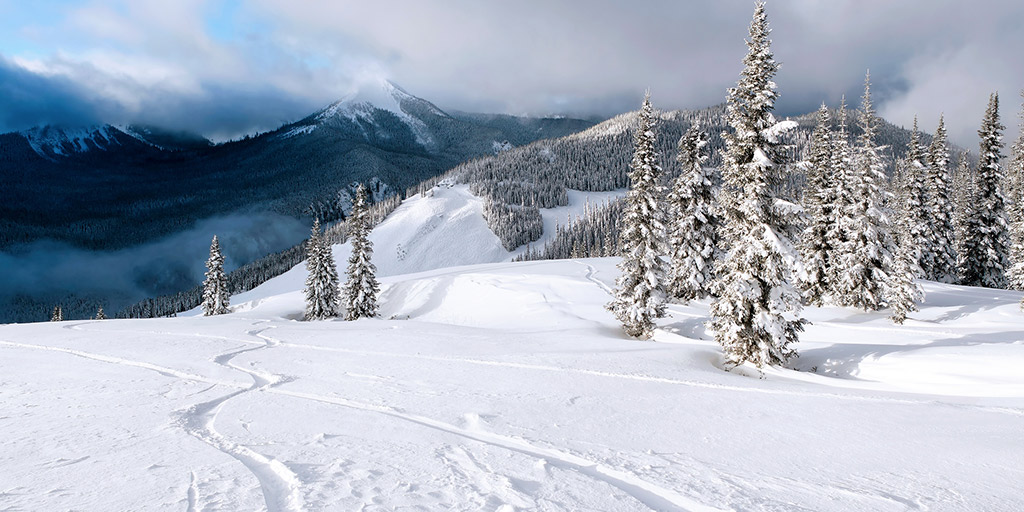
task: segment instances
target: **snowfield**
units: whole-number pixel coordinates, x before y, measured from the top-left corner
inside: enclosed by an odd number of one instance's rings
[[[721,351],[704,331],[708,303],[672,306],[652,341],[627,339],[605,306],[617,272],[613,258],[473,265],[492,241],[472,197],[457,187],[407,201],[373,233],[383,284],[379,320],[302,322],[302,266],[234,299],[232,315],[144,320],[77,321],[0,326],[0,510],[32,510],[634,510],[1024,510],[1024,314],[1017,308],[1021,293],[925,283],[926,304],[901,327],[886,320],[887,311],[864,313],[842,308],[808,308],[809,324],[790,368],[723,371]],[[420,254],[459,240],[470,240],[434,260]],[[420,247],[399,258],[398,243]],[[459,224],[439,223],[426,231],[438,214]],[[511,257],[497,245],[491,261]],[[334,248],[341,268],[348,249]]]

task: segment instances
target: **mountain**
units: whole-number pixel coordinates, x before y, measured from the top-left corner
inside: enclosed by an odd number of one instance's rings
[[[268,133],[215,145],[198,135],[143,126],[43,127],[0,135],[0,177],[8,184],[0,204],[0,248],[45,238],[93,249],[119,249],[171,234],[203,218],[239,210],[266,210],[297,217],[309,217],[346,194],[352,184],[376,178],[392,191],[398,191],[474,157],[493,153],[499,147],[527,143],[542,137],[561,136],[593,125],[591,121],[521,119],[519,123],[489,116],[451,116],[428,101],[414,96],[387,80],[337,102],[305,118]],[[343,212],[329,211],[335,218]]]
[[[203,277],[193,262],[206,260],[197,240],[211,238],[210,225],[231,232],[232,222],[250,225],[245,237],[238,237],[236,266],[301,241],[313,216],[329,221],[341,218],[350,204],[355,183],[371,184],[377,198],[397,193],[468,160],[544,137],[559,136],[594,125],[591,120],[542,120],[450,114],[390,82],[380,82],[277,130],[215,145],[198,135],[140,126],[42,127],[0,135],[0,260],[0,321],[43,319],[55,303],[80,304],[78,315],[87,314],[102,302],[112,311],[133,300],[187,289]],[[59,268],[71,268],[66,257],[82,257],[82,251],[116,253],[118,263],[104,263],[105,268],[128,263],[125,294],[105,288],[111,279],[86,279],[78,273],[64,279],[38,262],[40,253]],[[155,251],[142,249],[187,235],[189,250]],[[250,220],[258,215],[271,216],[266,231],[257,230]],[[88,290],[75,283],[86,280],[104,285],[103,291]]]

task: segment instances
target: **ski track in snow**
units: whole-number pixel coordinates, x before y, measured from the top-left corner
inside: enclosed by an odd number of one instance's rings
[[[190,472],[190,483],[186,493],[187,508],[187,512],[197,512],[198,486],[195,472],[194,470]]]
[[[964,407],[1011,415],[1024,415],[1024,410],[1005,407],[992,407],[976,405],[943,402],[939,400],[916,400],[891,397],[868,396],[832,393],[821,393],[763,388],[756,388],[637,374],[627,374],[585,369],[478,359],[441,357],[418,354],[359,350],[294,343],[281,341],[281,346],[323,351],[346,353],[371,357],[406,358],[434,361],[514,368],[549,372],[570,373],[606,378],[612,378],[731,391],[776,395],[824,398],[868,402],[925,405],[941,404],[952,407]]]
[[[586,279],[594,283],[598,286],[604,291],[611,296],[614,296],[614,290],[602,281],[598,280],[595,276],[597,272],[594,266],[589,264],[574,260],[577,264],[583,265],[587,268],[587,272],[585,276]]]
[[[301,482],[297,475],[280,462],[224,438],[214,427],[217,416],[226,401],[246,393],[257,391],[331,404],[387,416],[542,460],[554,467],[574,471],[617,488],[654,510],[719,511],[665,488],[643,480],[633,474],[605,466],[581,457],[549,448],[539,447],[520,439],[480,430],[470,430],[426,417],[407,413],[390,407],[363,403],[341,398],[286,390],[274,387],[292,380],[290,378],[236,365],[230,361],[241,354],[276,347],[316,348],[312,346],[288,344],[264,334],[271,326],[246,333],[264,339],[266,344],[229,351],[213,358],[215,363],[250,375],[254,382],[251,386],[239,389],[216,399],[191,406],[181,413],[178,422],[187,433],[216,449],[240,461],[258,479],[269,512],[302,510],[300,491]],[[63,352],[102,362],[148,369],[167,377],[206,382],[210,379],[148,363],[104,356],[73,350],[0,341],[0,345]],[[186,498],[189,510],[195,510],[198,494],[193,470]],[[167,335],[195,336],[171,332]],[[398,354],[380,353],[389,356]]]
[[[273,326],[247,331],[248,335],[260,338],[264,343],[220,336],[202,335],[184,335],[189,336],[211,338],[257,345],[230,351],[217,356],[212,360],[215,364],[248,374],[253,380],[252,386],[240,387],[236,383],[221,381],[149,363],[101,355],[77,350],[26,344],[0,340],[0,345],[28,349],[44,350],[64,353],[101,362],[140,368],[154,371],[166,377],[239,388],[228,394],[213,400],[193,405],[181,412],[177,422],[187,433],[214,448],[240,461],[258,480],[269,512],[303,510],[300,492],[301,482],[296,474],[279,461],[265,456],[223,437],[214,427],[217,416],[225,402],[240,395],[255,391],[264,391],[290,380],[289,378],[233,364],[230,360],[242,354],[278,346],[278,341],[261,333]],[[194,510],[198,499],[198,491],[193,470],[187,494],[188,510]],[[64,326],[63,328],[86,331],[81,326],[92,322]],[[182,333],[161,332],[149,334],[178,335]],[[121,331],[131,333],[150,333],[145,331]],[[268,321],[260,319],[254,325]],[[91,330],[91,332],[109,332]]]
[[[214,448],[240,461],[258,480],[264,497],[268,512],[287,511],[299,511],[303,509],[302,499],[300,493],[301,482],[297,475],[281,462],[256,452],[248,447],[232,442],[221,435],[215,428],[216,419],[225,402],[240,395],[256,391],[268,391],[274,386],[287,382],[290,378],[232,364],[231,360],[241,354],[266,349],[277,345],[272,339],[260,334],[271,327],[247,331],[247,334],[265,339],[265,343],[260,346],[239,349],[218,355],[212,360],[216,364],[248,374],[253,380],[252,385],[207,402],[194,405],[182,412],[179,422],[186,432]]]
[[[554,449],[536,446],[524,440],[481,430],[467,429],[426,417],[408,413],[390,407],[364,403],[342,398],[278,389],[267,389],[271,393],[326,403],[368,412],[378,413],[495,447],[515,452],[546,461],[551,466],[574,471],[617,488],[626,493],[653,510],[679,510],[700,512],[724,510],[702,504],[666,488],[650,483],[630,473],[608,467],[581,457]]]

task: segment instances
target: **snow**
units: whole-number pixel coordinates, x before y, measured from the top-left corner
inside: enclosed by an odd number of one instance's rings
[[[650,342],[628,339],[605,306],[617,272],[615,258],[513,263],[481,219],[480,203],[462,187],[440,187],[406,201],[371,234],[382,283],[380,319],[301,322],[303,265],[231,301],[233,314],[144,320],[74,321],[0,326],[0,465],[0,504],[14,510],[448,510],[1022,510],[1024,501],[1019,489],[1024,451],[1024,335],[1018,303],[1022,293],[923,282],[927,301],[901,327],[890,323],[885,310],[867,313],[845,308],[807,308],[808,325],[791,368],[722,371],[722,351],[704,331],[708,302],[672,305]],[[335,258],[347,257],[345,246],[335,246]],[[400,258],[396,244],[411,248]]]
[[[316,115],[317,122],[323,122],[335,117],[344,117],[356,122],[360,119],[372,122],[374,113],[377,109],[389,111],[397,116],[410,127],[419,144],[429,147],[435,143],[429,128],[422,120],[407,113],[401,106],[402,101],[414,101],[427,106],[427,111],[436,116],[449,117],[445,113],[427,102],[409,94],[402,88],[387,80],[373,80],[369,83],[355,84],[352,89],[344,98],[332,104]],[[302,133],[297,129],[293,129],[282,136],[286,138]]]
[[[500,241],[487,226],[483,216],[483,200],[469,192],[468,185],[446,185],[435,186],[426,196],[418,195],[409,197],[386,219],[371,232],[370,239],[373,244],[373,262],[378,270],[377,276],[391,276],[421,272],[440,268],[509,261],[525,252],[525,245],[510,252],[505,250]],[[556,227],[582,215],[588,204],[593,208],[625,195],[625,190],[605,192],[587,192],[568,190],[569,206],[541,210],[544,234],[530,245],[537,249],[554,237]],[[289,271],[264,283],[253,290],[243,293],[232,299],[233,305],[302,288],[306,274],[305,266],[301,263]],[[346,262],[351,250],[347,243],[333,246],[335,262]]]
[[[280,135],[280,138],[285,139],[293,137],[298,135],[302,135],[311,133],[320,125],[306,125],[294,127],[284,133]]]
[[[115,137],[119,130],[109,125],[71,128],[48,126],[34,128],[19,132],[27,141],[33,150],[44,159],[53,156],[68,156],[68,152],[84,153],[90,151],[89,142],[95,147],[104,150],[112,144],[118,143]]]

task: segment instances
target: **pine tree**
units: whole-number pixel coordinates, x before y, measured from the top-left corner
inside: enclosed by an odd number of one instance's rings
[[[831,151],[832,187],[822,200],[823,204],[832,204],[827,229],[828,245],[832,248],[826,268],[826,284],[834,302],[838,291],[842,269],[839,260],[842,248],[848,240],[845,230],[847,223],[843,221],[845,215],[852,210],[854,202],[851,184],[852,151],[849,142],[847,129],[848,117],[845,97],[843,95],[837,117],[837,129],[831,141]]]
[[[1019,290],[1024,290],[1024,106],[1022,104],[1020,134],[1011,149],[1011,160],[1007,171],[1008,193],[1008,205],[1011,243],[1010,258],[1011,267],[1008,276],[1010,289]],[[1024,90],[1020,93],[1024,97]]]
[[[899,236],[902,240],[900,246],[914,248],[907,252],[914,256],[913,266],[919,267],[925,276],[930,276],[934,266],[933,255],[930,251],[933,246],[931,231],[928,226],[929,216],[926,208],[929,201],[925,164],[926,156],[921,141],[916,115],[913,124],[913,129],[907,153],[900,165],[901,175],[897,181],[899,198]]]
[[[348,262],[347,281],[344,287],[343,294],[346,311],[345,319],[351,321],[359,318],[376,316],[378,310],[377,297],[379,286],[375,276],[376,269],[371,260],[373,251],[372,243],[369,239],[370,226],[367,210],[367,192],[365,186],[359,185],[349,221],[349,237],[351,244],[351,255]]]
[[[216,234],[211,241],[210,254],[206,264],[207,269],[203,286],[203,300],[201,306],[205,316],[219,315],[229,313],[228,307],[230,298],[227,287],[227,278],[223,268],[224,258],[221,252],[218,239]]]
[[[786,168],[780,135],[796,126],[792,121],[777,122],[772,114],[777,93],[773,78],[778,69],[770,48],[770,32],[763,2],[757,2],[751,24],[745,66],[736,87],[730,89],[727,101],[728,121],[733,130],[723,134],[726,146],[722,166],[723,186],[723,230],[728,253],[716,270],[717,280],[714,287],[719,296],[712,305],[710,327],[723,348],[727,362],[735,367],[749,361],[757,367],[783,364],[796,353],[792,346],[803,327],[799,294],[792,284],[797,255],[783,228],[787,223],[784,212],[778,208],[773,193]]]
[[[1009,267],[1008,256],[1008,232],[1005,214],[1005,202],[1001,191],[1002,171],[1000,163],[1002,143],[1001,132],[1005,127],[999,122],[997,94],[992,94],[980,130],[979,164],[976,175],[972,205],[967,222],[965,249],[967,253],[962,259],[961,273],[964,285],[1003,288],[1007,285],[1006,272]]]
[[[970,231],[974,225],[968,220],[972,218],[975,178],[970,163],[969,153],[965,151],[960,154],[953,179],[954,205],[955,205],[953,219],[956,250],[958,258],[957,263],[958,282],[964,282],[963,269],[967,266],[966,261],[970,247],[969,241],[974,238]]]
[[[660,184],[662,171],[657,159],[654,127],[655,117],[648,93],[645,97],[640,111],[633,156],[629,170],[630,187],[625,200],[626,204],[621,221],[623,227],[620,237],[622,260],[618,265],[621,273],[617,280],[613,301],[606,306],[623,325],[624,330],[629,336],[646,338],[653,335],[654,319],[664,316],[668,282],[668,271],[662,257],[666,241],[666,231],[662,200],[664,192]]]
[[[920,219],[914,208],[916,201],[915,194],[921,193],[916,187],[909,186],[901,188],[897,201],[897,223],[895,228],[897,248],[893,257],[893,267],[890,272],[886,300],[892,312],[890,319],[901,325],[909,312],[918,311],[916,303],[923,300],[923,290],[915,280],[923,274],[919,264],[922,258],[920,247],[915,244],[923,239],[916,234]],[[919,205],[916,211],[920,211]]]
[[[915,279],[919,270],[914,261],[918,252],[911,244],[911,240],[899,237],[898,246],[894,259],[894,267],[892,271],[892,277],[889,289],[888,303],[892,311],[890,318],[897,324],[902,324],[909,312],[918,311],[917,302],[923,300],[923,291]]]
[[[927,203],[924,211],[926,215],[924,224],[928,232],[926,239],[930,245],[922,250],[927,252],[925,259],[930,263],[925,277],[941,282],[951,283],[957,280],[957,259],[954,220],[954,202],[950,195],[950,188],[953,184],[949,166],[949,149],[943,115],[940,119],[928,151],[925,174],[926,180]]]
[[[61,305],[56,305],[53,310],[50,321],[55,322],[63,321],[63,314]]]
[[[833,132],[830,127],[830,116],[827,108],[823,103],[818,112],[817,123],[810,143],[806,174],[807,181],[803,198],[803,205],[808,219],[808,223],[802,234],[799,246],[803,270],[803,274],[800,283],[804,298],[809,304],[822,305],[826,296],[830,294],[829,275],[834,248],[829,232],[834,222],[835,189]]]
[[[306,307],[305,320],[321,320],[338,316],[339,300],[339,280],[330,244],[320,230],[320,224],[318,218],[313,225],[311,235],[307,243],[307,256],[306,267],[308,272],[305,290]]]
[[[103,320],[107,319],[107,317],[104,312],[103,307],[101,304],[98,308],[95,318],[97,320]]]
[[[703,153],[707,143],[707,134],[695,123],[680,139],[677,159],[683,171],[675,181],[668,198],[671,219],[669,244],[671,249],[670,289],[673,296],[684,302],[709,296],[713,273],[713,265],[717,244],[717,231],[718,221],[713,211],[713,168],[703,167],[708,157]]]
[[[871,102],[870,91],[870,74],[865,81],[865,91],[859,116],[859,124],[862,131],[849,169],[848,184],[852,200],[837,217],[843,240],[838,259],[839,272],[836,293],[837,304],[871,310],[882,308],[892,265],[892,243],[889,220],[882,206],[886,198],[883,186],[886,180],[881,154],[882,150],[874,141],[877,129],[877,122]]]

